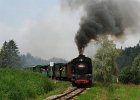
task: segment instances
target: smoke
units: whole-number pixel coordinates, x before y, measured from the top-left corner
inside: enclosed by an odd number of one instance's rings
[[[131,31],[137,28],[138,28],[139,23],[138,22],[140,19],[140,13],[139,15],[140,8],[140,4],[138,1],[134,0],[62,0],[62,6],[69,7],[73,9],[77,9],[80,7],[82,7],[84,11],[84,16],[82,16],[80,24],[80,27],[75,37],[75,41],[77,45],[80,54],[82,54],[84,50],[84,49],[92,39],[97,40],[100,35],[110,35],[114,36],[118,38],[124,35],[125,34],[127,34],[126,31],[127,30]]]

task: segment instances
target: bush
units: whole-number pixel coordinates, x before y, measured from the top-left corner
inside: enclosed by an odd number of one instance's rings
[[[7,69],[0,69],[0,100],[23,100],[31,98],[33,99],[40,95],[48,92],[54,89],[55,88],[53,84],[50,80],[38,73],[16,69],[11,69],[5,68]]]
[[[132,78],[132,73],[130,68],[128,67],[127,67],[123,69],[122,70],[120,73],[119,77],[119,81],[123,83],[127,83],[127,84],[131,82]]]
[[[140,82],[140,71],[136,68],[131,70],[132,76],[131,82],[135,84],[139,84]]]
[[[119,80],[120,82],[128,84],[129,83],[139,84],[140,82],[140,74],[139,70],[138,70],[135,68],[131,69],[133,68],[128,67],[126,68],[124,68],[121,72],[119,76]]]

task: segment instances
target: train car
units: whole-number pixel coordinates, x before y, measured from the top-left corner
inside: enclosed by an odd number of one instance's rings
[[[92,63],[90,58],[86,57],[83,55],[79,55],[79,56],[71,61],[71,69],[72,67],[71,72],[71,77],[72,85],[75,86],[85,85],[89,86],[92,85]]]
[[[59,63],[55,64],[53,68],[54,68],[53,72],[54,70],[54,74],[53,75],[55,79],[63,80],[67,80],[67,69],[66,64],[62,63]]]
[[[72,73],[72,64],[70,62],[66,65],[67,73],[67,80],[71,81]]]

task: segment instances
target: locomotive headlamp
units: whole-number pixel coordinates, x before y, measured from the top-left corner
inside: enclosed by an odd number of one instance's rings
[[[86,66],[83,64],[79,64],[78,67],[80,68],[84,68]]]

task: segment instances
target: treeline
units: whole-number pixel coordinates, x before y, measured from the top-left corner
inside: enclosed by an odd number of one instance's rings
[[[118,57],[117,62],[121,70],[119,77],[120,81],[124,83],[132,83],[139,84],[140,82],[140,40],[139,42],[136,46],[132,47],[124,48],[126,49],[122,50],[122,52],[120,56]]]
[[[30,53],[27,53],[25,56],[25,54],[20,56],[21,66],[23,67],[27,67],[39,65],[47,65],[51,62],[53,61],[55,63],[67,63],[67,61],[65,59],[59,58],[54,57],[48,60],[40,59],[42,58],[32,56]]]
[[[41,58],[32,56],[30,53],[28,53],[25,55],[26,54],[20,55],[20,62],[22,67],[30,67],[38,65],[46,65],[50,63],[46,60],[42,59]]]
[[[66,63],[67,61],[63,59],[59,58],[53,58],[48,60],[40,59],[42,58],[32,56],[30,53],[25,54],[21,55],[20,54],[19,49],[14,40],[9,40],[7,43],[6,40],[3,44],[2,48],[1,46],[0,55],[0,68],[11,67],[30,67],[38,65],[48,65],[50,61],[52,61],[56,63]]]
[[[93,56],[93,72],[95,80],[98,81],[105,83],[116,82],[128,83],[132,83],[139,84],[140,82],[140,41],[136,46],[132,47],[129,47],[124,49],[120,49],[116,48],[116,46],[113,41],[107,39],[107,36],[105,39],[105,37],[98,40],[100,41],[96,44],[100,45],[100,49],[97,52],[95,56],[94,58]]]
[[[122,52],[120,56],[118,57],[117,62],[118,63],[120,68],[127,67],[131,67],[134,60],[139,54],[140,52],[140,40],[139,42],[136,46],[132,47],[128,47],[123,50],[122,48]]]

